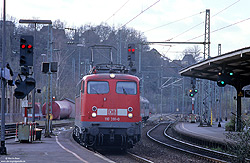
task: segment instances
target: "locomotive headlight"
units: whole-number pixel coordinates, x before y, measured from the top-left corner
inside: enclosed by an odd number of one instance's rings
[[[130,112],[128,115],[129,118],[132,118],[133,116],[132,112],[131,114]]]
[[[98,115],[94,112],[92,114],[93,119],[94,118]]]
[[[115,78],[115,74],[110,74],[110,78],[112,79]]]

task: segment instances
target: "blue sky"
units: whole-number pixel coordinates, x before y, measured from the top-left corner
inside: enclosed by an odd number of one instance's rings
[[[222,44],[222,53],[229,52],[238,49],[250,46],[250,12],[249,8],[250,4],[250,0],[104,0],[45,0],[41,1],[31,0],[7,0],[7,14],[18,19],[30,19],[34,18],[45,19],[49,19],[53,21],[57,19],[66,22],[69,27],[77,27],[86,24],[98,25],[103,22],[105,22],[117,28],[125,24],[128,27],[131,27],[144,33],[148,40],[149,41],[165,41],[174,38],[170,41],[186,41],[197,36],[204,34],[205,9],[210,9],[211,17],[211,32],[227,26],[230,26],[216,32],[211,33],[211,56],[216,56],[218,53],[217,48],[219,43]],[[176,45],[169,48],[169,46],[158,46],[154,45],[153,47],[171,59],[179,59],[181,52],[186,48],[193,46],[194,45]],[[204,37],[200,37],[191,41],[204,41]],[[128,24],[126,24],[138,14],[141,14]],[[231,26],[233,24],[245,20],[245,21]],[[153,4],[153,6],[147,10],[146,9]],[[175,21],[182,19],[181,21],[175,22]],[[203,52],[203,46],[200,47]]]

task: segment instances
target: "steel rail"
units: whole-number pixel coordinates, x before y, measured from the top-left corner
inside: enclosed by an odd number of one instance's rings
[[[163,142],[154,138],[150,135],[151,131],[152,131],[158,127],[158,126],[162,124],[167,124],[165,123],[159,123],[147,132],[147,136],[152,140],[158,143],[159,144],[163,145],[170,148],[180,151],[196,156],[210,161],[217,162],[224,162],[222,163],[228,162],[220,159],[219,159],[208,156],[194,152],[187,150],[186,149],[177,147]],[[169,123],[167,127],[167,129],[169,128],[172,123]],[[190,147],[195,147],[191,144],[189,144]],[[174,141],[173,139],[172,141]],[[165,131],[164,132],[165,134]]]
[[[152,161],[142,157],[129,152],[127,152],[128,155],[134,159],[140,162],[147,163],[155,163]]]

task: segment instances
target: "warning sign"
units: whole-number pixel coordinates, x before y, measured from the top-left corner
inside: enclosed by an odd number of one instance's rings
[[[238,97],[244,97],[243,91],[242,90],[238,93]]]

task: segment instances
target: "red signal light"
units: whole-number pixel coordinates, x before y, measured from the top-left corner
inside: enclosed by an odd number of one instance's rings
[[[128,52],[135,52],[135,49],[128,49]]]
[[[28,45],[27,48],[30,49],[34,46],[31,45]]]
[[[21,49],[24,49],[26,46],[27,45],[21,44]]]

